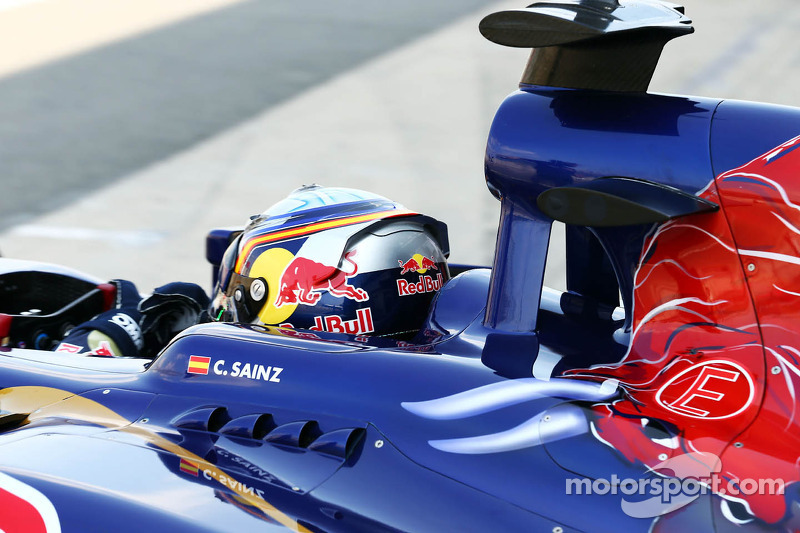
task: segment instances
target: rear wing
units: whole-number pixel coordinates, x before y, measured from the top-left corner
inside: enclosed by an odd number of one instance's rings
[[[685,16],[683,7],[675,4],[649,0],[630,1],[622,5],[616,0],[537,1],[526,8],[493,13],[482,20],[479,27],[482,34],[489,40],[501,45],[534,49],[522,78],[523,84],[572,88],[618,91],[646,91],[665,44],[671,39],[694,32],[690,19]]]

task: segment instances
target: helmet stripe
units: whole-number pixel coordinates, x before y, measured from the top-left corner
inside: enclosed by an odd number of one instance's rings
[[[235,271],[240,273],[244,260],[256,246],[267,243],[293,237],[299,237],[323,230],[387,218],[402,216],[416,215],[419,213],[406,209],[394,209],[390,210],[330,220],[276,231],[248,240],[237,259]]]

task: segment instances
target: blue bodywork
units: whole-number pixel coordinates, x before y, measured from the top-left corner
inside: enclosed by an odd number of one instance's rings
[[[380,347],[381,341],[358,342],[349,337],[318,332],[308,339],[281,329],[239,325],[211,324],[192,327],[170,344],[152,364],[134,360],[101,361],[103,370],[86,368],[86,359],[17,349],[3,350],[3,388],[45,387],[83,396],[119,414],[133,427],[178,445],[177,452],[103,424],[90,413],[82,419],[65,407],[64,414],[29,421],[17,418],[2,426],[0,468],[45,493],[58,510],[64,532],[125,526],[197,530],[277,525],[277,521],[255,507],[236,501],[231,487],[206,474],[201,457],[310,530],[527,530],[650,530],[651,521],[625,516],[615,495],[566,495],[567,479],[610,474],[637,478],[646,472],[619,459],[612,450],[583,435],[542,446],[482,455],[451,453],[434,448],[430,441],[491,434],[512,428],[566,403],[561,397],[543,397],[447,421],[422,417],[404,408],[404,404],[440,398],[496,383],[539,374],[533,367],[542,352],[559,362],[544,371],[619,360],[626,348],[612,337],[625,320],[620,309],[606,317],[581,311],[583,295],[603,286],[602,269],[594,277],[570,278],[570,294],[541,288],[551,222],[528,200],[547,188],[608,175],[637,176],[695,193],[711,179],[716,168],[733,168],[793,133],[800,111],[746,103],[654,95],[626,96],[526,87],[508,97],[497,113],[487,147],[487,182],[499,193],[502,216],[494,269],[469,269],[446,284],[434,304],[418,344],[392,348]],[[691,507],[693,524],[711,529],[710,506],[701,499]],[[261,415],[270,415],[277,431],[272,442],[250,428]],[[338,453],[315,448],[307,442],[339,431]],[[186,373],[191,355],[211,358],[208,375]],[[200,466],[196,476],[180,470],[181,452]],[[249,375],[232,377],[234,363],[251,368]],[[240,432],[229,434],[224,425],[242,418]],[[86,514],[84,505],[107,510],[103,517]],[[573,246],[567,254],[587,254],[585,247]],[[156,502],[147,495],[163,492]],[[9,411],[0,395],[0,408]]]
[[[630,325],[632,272],[622,267],[636,262],[647,227],[593,229],[570,227],[567,233],[567,293],[542,288],[552,219],[540,211],[535,200],[544,190],[585,183],[606,176],[636,177],[696,195],[718,174],[742,164],[800,133],[800,110],[759,104],[638,92],[628,93],[523,85],[500,105],[490,132],[485,163],[487,186],[498,197],[501,216],[493,268],[472,268],[450,280],[439,293],[415,342],[408,343],[235,324],[206,324],[190,328],[169,344],[155,360],[96,360],[18,349],[0,350],[0,470],[42,492],[54,505],[63,531],[232,531],[290,527],[306,531],[500,531],[652,531],[653,519],[632,518],[621,511],[618,494],[567,495],[568,479],[617,476],[636,479],[648,476],[645,466],[628,463],[585,431],[553,441],[537,438],[549,416],[584,408],[581,398],[552,391],[523,395],[519,401],[493,399],[469,412],[435,415],[420,407],[426,402],[493,385],[529,379],[558,385],[562,370],[618,361],[626,351],[625,331]],[[448,441],[503,432],[526,424],[532,428],[530,446],[481,454],[449,452]],[[707,496],[682,509],[669,525],[699,531],[728,528]],[[208,358],[207,373],[189,373],[190,358]],[[604,397],[600,388],[582,391],[587,402]]]

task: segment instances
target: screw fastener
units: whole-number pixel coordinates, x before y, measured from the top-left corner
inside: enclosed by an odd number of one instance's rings
[[[257,279],[252,282],[250,289],[250,294],[254,301],[259,301],[265,297],[266,291],[266,287],[264,283],[261,279]]]

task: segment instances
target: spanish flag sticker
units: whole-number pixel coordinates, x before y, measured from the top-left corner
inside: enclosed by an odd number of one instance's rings
[[[199,472],[199,466],[192,462],[182,458],[180,460],[180,471],[187,474],[197,477]]]
[[[187,372],[194,374],[200,374],[207,375],[209,370],[210,361],[210,357],[191,355],[189,361]]]

